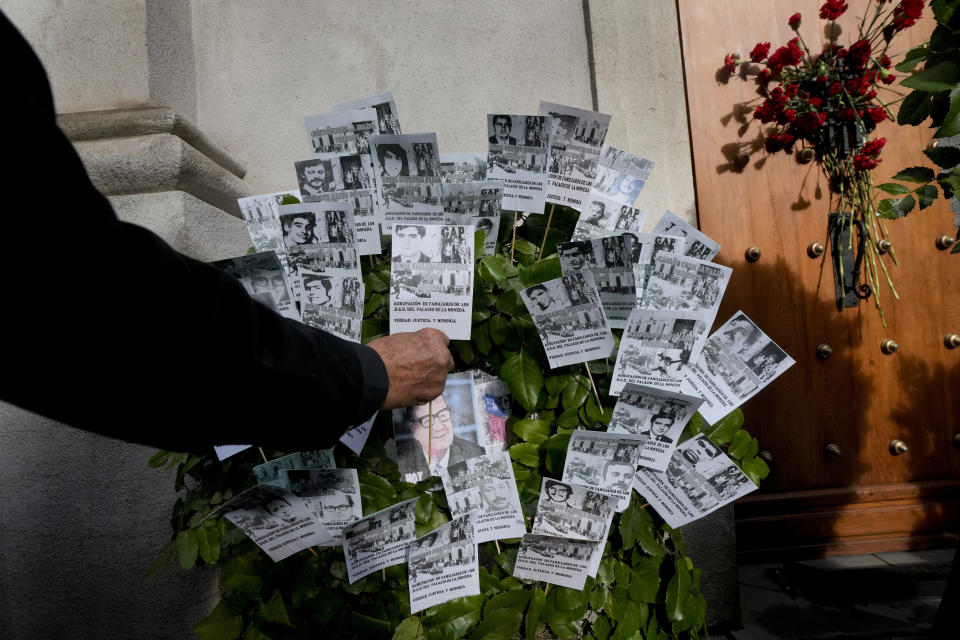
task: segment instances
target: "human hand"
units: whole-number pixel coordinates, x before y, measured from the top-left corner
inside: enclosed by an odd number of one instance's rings
[[[438,329],[425,328],[416,332],[396,334],[371,341],[368,345],[378,353],[386,366],[389,382],[388,392],[382,408],[386,409],[406,407],[428,402],[438,397],[444,389],[447,373],[454,368],[453,358],[448,349],[449,338]]]

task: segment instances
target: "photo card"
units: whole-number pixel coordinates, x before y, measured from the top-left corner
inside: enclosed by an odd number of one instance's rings
[[[627,433],[614,433],[577,429],[572,432],[568,447],[562,477],[563,482],[575,484],[611,497],[615,502],[615,512],[621,512],[627,508],[642,442],[639,436]]]
[[[408,564],[408,578],[411,614],[427,608],[453,599],[480,594],[477,542],[474,537],[476,512],[468,512],[453,519],[414,541],[409,547]]]
[[[626,384],[631,383],[679,391],[685,365],[698,360],[709,331],[709,314],[705,311],[686,311],[637,308],[632,310],[621,339],[610,387],[610,394],[615,396],[619,394]]]
[[[571,241],[584,240],[626,233],[639,234],[644,227],[647,216],[647,212],[616,201],[596,192],[591,191],[588,197],[588,204],[579,217],[571,237]]]
[[[322,545],[330,541],[332,536],[313,516],[305,501],[284,488],[268,485],[257,485],[237,495],[224,504],[220,510],[227,519],[239,528],[275,562],[282,560],[297,552],[316,545]]]
[[[332,449],[324,449],[316,450],[297,452],[273,459],[252,468],[252,473],[259,484],[278,484],[284,488],[289,489],[280,473],[282,470],[323,468],[328,469],[337,468]]]
[[[598,165],[601,150],[611,119],[609,115],[587,110],[541,101],[539,114],[552,117],[552,127],[549,138],[548,174],[546,202],[569,206],[581,212],[586,208],[592,186],[598,174]]]
[[[511,459],[508,452],[501,451],[464,460],[440,470],[440,475],[451,513],[455,517],[470,512],[475,513],[474,528],[477,543],[522,536],[526,531]],[[632,471],[629,479],[632,483]]]
[[[514,566],[513,577],[520,579],[537,580],[582,591],[595,557],[601,556],[604,543],[535,534],[526,534],[522,538]]]
[[[641,308],[703,311],[708,313],[708,327],[712,325],[732,272],[732,268],[661,250],[653,258],[652,267],[641,304]]]
[[[593,276],[588,270],[527,287],[521,295],[540,335],[551,368],[608,357],[612,353],[614,346],[613,336],[600,302],[600,298]]]
[[[216,261],[210,263],[237,278],[251,297],[276,311],[285,317],[299,321],[301,318],[294,301],[292,284],[289,279],[285,269],[275,251],[265,251]]]
[[[679,445],[674,451],[665,472],[642,468],[636,472],[634,488],[657,512],[673,528],[679,527],[705,516],[719,508],[753,491],[757,488],[736,464],[715,444],[706,435],[701,433]]]
[[[311,511],[315,520],[319,521],[328,531],[333,538],[322,546],[338,546],[342,544],[342,530],[348,525],[359,520],[362,516],[360,488],[357,469],[317,468],[307,469],[285,469],[280,471],[280,476],[284,477],[286,487],[297,496],[304,499]]]
[[[657,223],[653,229],[652,233],[682,236],[685,240],[684,255],[706,261],[712,261],[721,249],[721,245],[692,225],[688,223],[672,212],[668,210]]]
[[[390,334],[413,332],[426,327],[433,327],[443,332],[451,339],[469,340],[471,335],[474,265],[474,227],[470,225],[432,225],[397,223],[393,228],[390,304]]]
[[[608,145],[604,145],[601,149],[595,178],[591,187],[592,191],[600,194],[620,204],[632,207],[646,182],[653,167],[653,162],[635,155]]]
[[[705,401],[699,412],[708,423],[713,424],[741,405],[793,365],[795,361],[761,330],[742,311],[738,311],[708,339],[704,345],[701,358],[685,369],[681,388],[682,392],[703,397]]]
[[[334,112],[368,108],[372,108],[376,111],[377,127],[380,133],[396,135],[401,133],[398,112],[391,92],[384,92],[378,94],[333,105],[330,110]]]
[[[488,135],[487,178],[503,183],[503,206],[506,210],[539,214],[544,212],[549,144],[548,136],[553,123],[547,115],[487,114],[486,122]]]
[[[395,221],[416,224],[437,224],[443,222],[441,176],[436,133],[400,135],[375,135],[370,138],[371,149],[378,192],[378,204],[383,234],[389,234]]]
[[[487,152],[482,153],[458,153],[452,154],[440,153],[441,182],[445,184],[482,181],[487,180]]]
[[[347,567],[348,579],[350,585],[370,574],[385,568],[406,562],[408,549],[415,538],[415,507],[419,498],[413,498],[377,512],[348,525],[342,530],[344,555]]]

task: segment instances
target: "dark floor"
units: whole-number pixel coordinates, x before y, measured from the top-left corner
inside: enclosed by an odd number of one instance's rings
[[[710,640],[776,640],[785,638],[823,640],[855,639],[860,640],[928,639],[933,637],[930,633],[954,555],[954,550],[934,551],[892,552],[853,556],[838,556],[815,560],[745,566],[739,567],[739,576],[743,629],[722,635],[712,635]],[[960,639],[960,612],[957,612],[958,623],[955,638]]]

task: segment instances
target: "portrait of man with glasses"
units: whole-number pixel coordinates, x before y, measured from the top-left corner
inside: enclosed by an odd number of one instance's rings
[[[398,464],[406,482],[417,482],[433,476],[439,476],[439,471],[464,460],[485,454],[485,449],[474,441],[455,434],[465,425],[457,424],[456,412],[452,411],[445,397],[441,396],[429,403],[397,411],[396,425]],[[471,434],[476,437],[475,421]],[[473,415],[472,400],[468,412]]]

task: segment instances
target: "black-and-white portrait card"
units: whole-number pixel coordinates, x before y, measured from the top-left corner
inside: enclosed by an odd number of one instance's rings
[[[600,153],[611,118],[609,115],[573,107],[540,101],[540,114],[552,117],[548,163],[548,177],[546,202],[569,206],[582,212],[587,206],[591,188],[597,175]]]
[[[685,369],[681,388],[682,392],[701,396],[705,401],[699,412],[708,423],[714,423],[739,406],[793,365],[795,361],[750,320],[741,310],[735,314],[706,340],[700,359]]]
[[[638,456],[638,465],[661,470],[665,469],[675,446],[686,425],[703,402],[702,398],[642,385],[628,384],[621,391],[608,427],[608,433],[627,435],[639,439],[642,446]]]
[[[296,275],[293,279],[295,294],[299,298],[302,287],[301,270],[332,275],[361,277],[352,202],[340,201],[291,204],[279,207],[279,217],[285,245],[288,251],[288,266]]]
[[[620,204],[632,206],[646,182],[653,167],[653,162],[608,145],[604,145],[601,150],[595,178],[592,186],[592,190]]]
[[[480,543],[498,539],[519,537],[526,533],[516,482],[510,457],[506,450],[465,460],[448,466],[440,471],[440,475],[451,513],[455,517],[472,511],[475,515],[474,522],[476,542]],[[631,471],[627,492],[632,478]]]
[[[361,335],[364,298],[364,284],[360,278],[330,275],[301,269],[300,274],[302,285],[301,303],[303,323],[330,332],[350,341],[360,343]]]
[[[237,454],[247,449],[251,448],[252,445],[219,445],[213,447],[218,460],[220,461]]]
[[[378,200],[383,234],[388,234],[395,222],[405,222],[417,224],[435,224],[444,222],[439,155],[436,133],[401,135],[377,135],[370,138],[374,168],[379,196]]]
[[[639,303],[636,287],[633,260],[635,237],[626,233],[596,239],[559,243],[557,247],[563,275],[568,275],[589,270],[593,275],[599,292],[600,298],[609,326],[614,329],[625,327],[630,313]]]
[[[685,244],[684,255],[702,260],[711,261],[722,248],[718,243],[692,225],[681,219],[668,209],[657,223],[653,229],[653,233],[685,237]]]
[[[474,227],[470,225],[431,225],[396,223],[393,230],[390,305],[390,334],[413,332],[426,327],[433,327],[443,332],[451,339],[469,340],[471,335],[474,265]]]
[[[531,533],[603,542],[606,538],[611,521],[617,505],[617,499],[598,491],[571,483],[543,477],[540,497]]]
[[[647,212],[608,198],[595,192],[591,191],[588,197],[587,207],[581,212],[570,240],[583,240],[627,233],[639,234],[644,227],[647,216]]]
[[[487,178],[503,182],[503,206],[506,210],[543,214],[546,193],[547,167],[549,147],[549,135],[552,125],[550,118],[542,115],[488,114],[486,120],[489,146],[487,157]]]
[[[362,515],[360,488],[356,469],[332,469],[311,468],[309,469],[289,469],[280,471],[281,476],[285,476],[286,485],[292,493],[305,500],[315,519],[325,527],[333,538],[322,546],[337,546],[342,544],[342,532],[343,528],[360,519]]]
[[[296,320],[301,320],[294,301],[292,284],[285,269],[274,251],[259,252],[213,262],[212,264],[236,277],[252,297],[286,317]]]
[[[634,256],[635,260],[634,269],[638,299],[642,302],[648,281],[653,268],[653,264],[660,253],[673,253],[682,256],[685,245],[685,238],[678,236],[643,232],[639,233],[632,233],[635,239],[634,248]]]
[[[398,466],[403,481],[415,483],[440,474],[441,470],[468,459],[484,455],[486,451],[478,442],[478,421],[475,402],[475,392],[472,373],[468,371],[449,374],[442,395],[428,403],[402,409],[393,409],[393,416]]]
[[[320,163],[329,167],[333,177],[330,190],[313,193],[308,193],[308,187],[304,187],[304,202],[317,202],[344,201],[352,204],[359,254],[364,255],[379,255],[381,251],[379,223],[377,217],[375,203],[377,192],[372,161],[369,154],[335,154],[321,160],[312,160],[296,163],[299,177],[301,170],[309,172],[309,163]]]
[[[288,196],[294,197],[300,200],[302,194],[296,189],[289,190],[240,198],[237,201],[245,221],[248,225],[254,223],[261,223],[278,220],[278,208],[282,203],[283,197]]]
[[[370,107],[336,112],[306,117],[304,121],[311,151],[315,158],[324,158],[339,154],[360,154],[369,156],[369,147],[368,136],[379,133],[378,121],[376,111]]]
[[[330,108],[334,112],[368,108],[372,108],[376,111],[378,130],[384,134],[400,134],[401,131],[397,109],[391,92],[385,92],[376,95],[337,104]]]
[[[469,224],[474,226],[476,230],[484,230],[485,236],[483,255],[491,255],[495,253],[501,212],[502,183],[495,180],[485,180],[477,182],[444,183],[442,187],[445,216],[445,222],[449,224]]]
[[[703,433],[679,445],[674,451],[665,472],[641,468],[636,472],[634,488],[672,528],[682,526],[707,515],[717,509],[753,491],[757,488],[732,460],[728,457]]]
[[[257,485],[236,496],[223,505],[222,512],[227,519],[238,527],[274,561],[279,561],[297,552],[316,545],[322,545],[330,541],[332,536],[320,523],[313,518],[310,509],[303,499],[282,488],[268,485]]]
[[[411,613],[416,613],[424,609],[453,599],[480,593],[477,551],[477,542],[474,537],[476,513],[466,513],[437,528],[416,540],[409,546],[408,565],[408,578]]]
[[[575,484],[609,496],[615,500],[615,512],[621,512],[629,506],[630,493],[642,443],[640,438],[631,434],[621,434],[577,429],[571,435],[568,447],[562,478],[564,482]]]
[[[418,498],[414,498],[382,510],[348,525],[342,529],[344,554],[350,585],[369,574],[385,568],[406,562],[408,549],[415,538],[415,508]]]
[[[642,301],[641,308],[699,311],[708,312],[708,326],[712,326],[724,292],[732,272],[732,268],[660,250],[654,258]]]
[[[632,383],[671,390],[679,390],[683,376],[684,365],[697,360],[707,339],[709,330],[709,314],[704,311],[683,311],[648,309],[633,309],[621,339],[610,387],[610,394],[616,396],[626,384]]]
[[[559,537],[530,534],[526,534],[522,538],[514,566],[513,577],[520,579],[538,580],[583,591],[594,556],[602,555],[603,543]]]
[[[322,468],[323,469],[332,469],[337,466],[331,449],[298,452],[277,458],[256,466],[251,471],[259,484],[278,484],[285,488],[289,488],[283,483],[284,479],[280,474],[281,470]]]
[[[283,241],[283,236],[278,217],[278,209],[285,196],[291,196],[300,200],[301,196],[297,189],[241,198],[237,201],[247,225],[247,229],[256,252],[275,251],[286,269],[286,248]]]
[[[522,291],[522,297],[536,325],[551,368],[609,357],[614,347],[613,337],[602,308],[593,276],[589,271],[562,277],[529,287]]]
[[[440,154],[441,180],[445,184],[482,181],[487,179],[487,153],[472,153]]]
[[[504,450],[507,442],[507,433],[506,424],[512,413],[512,398],[507,384],[502,380],[481,370],[473,370],[476,408],[479,424],[478,443],[485,448],[487,453],[492,453]]]
[[[346,430],[339,440],[356,454],[360,455],[372,430],[373,424],[378,414],[376,411],[369,419],[362,423]]]

